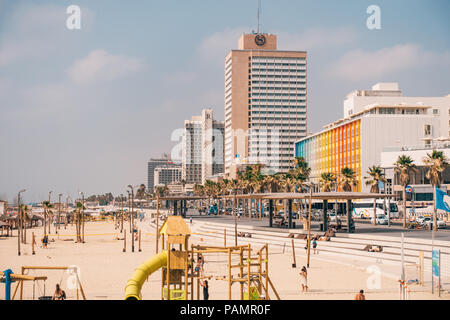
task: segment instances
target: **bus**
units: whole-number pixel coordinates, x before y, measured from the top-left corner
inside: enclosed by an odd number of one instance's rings
[[[371,219],[373,216],[373,200],[361,200],[363,201],[353,202],[353,216],[357,218],[367,219]],[[379,216],[388,214],[388,203],[386,200],[385,209],[383,211],[384,205],[384,200],[376,200],[376,215]],[[399,218],[398,206],[395,202],[390,202],[390,218]]]

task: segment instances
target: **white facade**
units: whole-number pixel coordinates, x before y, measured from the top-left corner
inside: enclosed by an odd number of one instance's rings
[[[211,109],[204,109],[201,116],[195,116],[190,120],[186,120],[184,126],[184,133],[182,141],[182,178],[187,184],[203,183],[211,176],[224,172],[224,121],[215,121],[213,118],[213,113]]]
[[[360,112],[369,107],[376,104],[393,105],[424,106],[432,106],[428,109],[428,113],[438,116],[440,121],[439,125],[440,135],[446,137],[450,137],[450,95],[439,97],[411,97],[403,96],[398,84],[399,83],[379,83],[373,86],[371,90],[356,90],[348,94],[344,102],[344,118],[356,113]]]
[[[281,172],[285,172],[290,169],[294,152],[294,143],[297,139],[306,135],[306,58],[280,57],[256,57],[252,59],[251,68],[252,80],[251,89],[252,95],[250,124],[248,146],[250,163],[262,163]]]
[[[180,182],[182,177],[182,170],[181,166],[160,166],[154,169],[154,187],[167,185],[173,183]]]

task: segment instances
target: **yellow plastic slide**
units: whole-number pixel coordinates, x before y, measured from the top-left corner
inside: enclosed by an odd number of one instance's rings
[[[162,252],[154,256],[136,268],[131,278],[127,282],[125,289],[125,300],[141,300],[141,289],[144,282],[149,276],[157,270],[164,266],[166,266],[168,258],[168,254],[167,251],[162,251]]]

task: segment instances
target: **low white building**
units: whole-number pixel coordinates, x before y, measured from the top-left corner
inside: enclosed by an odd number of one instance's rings
[[[410,175],[410,181],[409,185],[413,188],[413,200],[420,202],[429,202],[433,200],[433,188],[426,176],[427,169],[424,164],[423,159],[427,157],[427,154],[432,154],[433,148],[416,147],[410,146],[411,147],[393,148],[385,148],[381,154],[381,167],[385,169],[386,177],[393,182],[393,188],[394,192],[402,192],[403,187],[400,184],[399,178],[394,169],[394,164],[397,160],[399,156],[404,155],[411,157],[417,167],[417,172]],[[450,190],[450,168],[447,168],[443,173],[443,182],[440,189],[448,193]],[[442,151],[447,158],[450,159],[450,144],[442,143],[435,143],[435,150]]]

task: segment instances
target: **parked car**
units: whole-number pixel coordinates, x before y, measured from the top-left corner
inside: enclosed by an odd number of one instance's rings
[[[420,224],[422,224],[424,221],[425,217],[423,216],[420,216],[416,217],[415,221]]]
[[[386,215],[382,214],[377,214],[376,220],[376,224],[379,225],[388,225],[388,219]],[[371,219],[372,221],[373,223],[373,218]]]
[[[425,217],[422,223],[422,225],[426,225],[427,226],[431,229],[433,226],[433,219],[430,217]],[[446,223],[444,221],[437,219],[437,228],[440,229],[445,229],[446,227]]]

